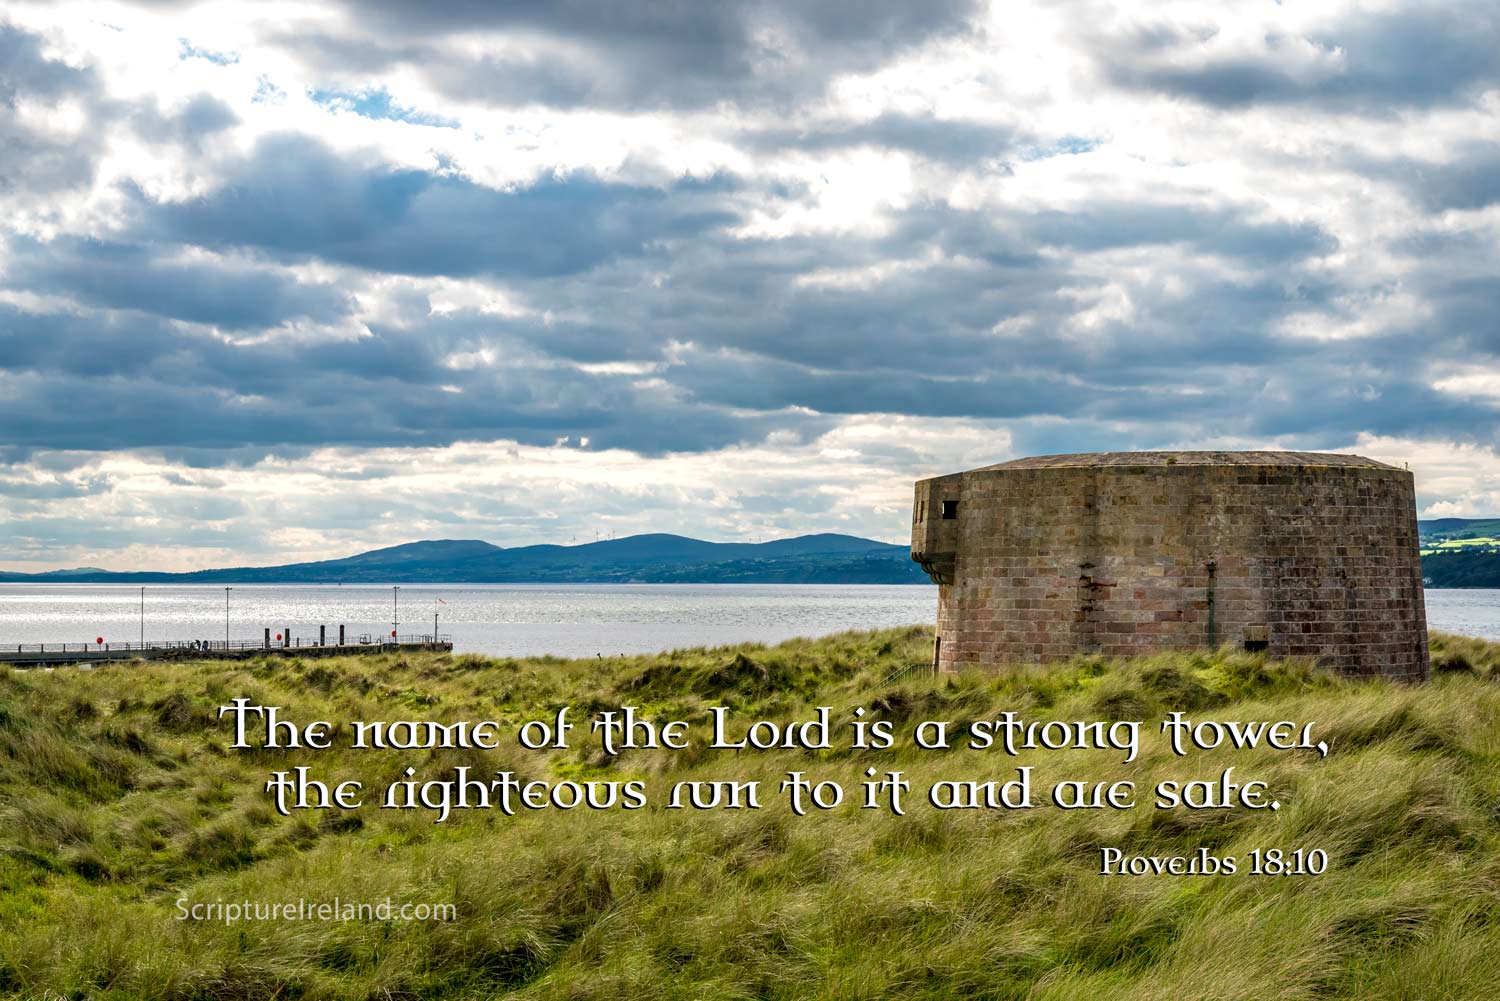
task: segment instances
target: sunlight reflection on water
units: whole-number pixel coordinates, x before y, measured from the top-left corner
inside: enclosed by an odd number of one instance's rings
[[[793,637],[934,621],[937,589],[929,586],[873,585],[504,585],[401,585],[398,609],[401,633],[431,633],[435,608],[440,632],[453,635],[457,651],[504,655],[594,656],[751,641],[773,643]],[[315,641],[320,623],[328,626],[331,640],[342,622],[351,636],[388,634],[392,619],[392,587],[373,585],[235,585],[230,597],[230,638],[260,640],[264,628]],[[139,586],[0,584],[0,643],[87,642],[100,635],[115,641],[137,641],[141,623]],[[147,640],[224,638],[224,587],[213,585],[147,585],[144,622]],[[1430,628],[1500,640],[1500,590],[1427,590],[1426,601]]]

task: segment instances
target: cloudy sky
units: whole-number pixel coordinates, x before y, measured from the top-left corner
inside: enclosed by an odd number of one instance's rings
[[[835,530],[900,541],[907,532],[911,479],[1027,454],[1136,448],[1285,448],[1354,451],[1413,468],[1424,516],[1500,514],[1500,7],[1479,3],[1140,4],[764,0],[739,4],[573,0],[203,4],[163,2],[0,5],[0,568],[184,568],[336,556],[416,538],[481,538],[505,545],[664,530],[727,541]]]

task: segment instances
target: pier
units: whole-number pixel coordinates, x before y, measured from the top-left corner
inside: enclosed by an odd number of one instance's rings
[[[0,646],[0,664],[18,667],[38,667],[132,661],[246,660],[264,656],[325,657],[376,654],[393,651],[453,651],[452,637],[447,634],[414,634],[386,637],[364,634],[348,640],[340,626],[337,641],[329,642],[324,627],[320,627],[317,641],[280,633],[273,641],[269,634],[261,641],[184,640],[137,643],[49,643]]]

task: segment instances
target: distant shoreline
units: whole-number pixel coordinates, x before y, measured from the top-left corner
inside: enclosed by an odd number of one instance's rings
[[[885,584],[928,583],[927,575],[909,558],[909,547],[832,532],[752,543],[716,543],[658,532],[567,546],[544,544],[505,549],[480,540],[424,540],[334,559],[259,567],[232,567],[183,572],[149,571],[111,571],[92,566],[35,573],[0,572],[0,583],[187,584],[387,584],[450,583],[519,584]]]
[[[434,580],[384,580],[332,582],[288,580],[284,581],[227,579],[221,582],[165,580],[152,581],[92,580],[0,580],[0,586],[53,587],[111,587],[136,588],[142,585],[177,586],[194,586],[217,589],[247,587],[389,588],[394,587],[511,587],[522,588],[579,587],[784,587],[792,586],[821,587],[895,587],[920,586],[936,588],[930,581],[683,581],[492,581]]]

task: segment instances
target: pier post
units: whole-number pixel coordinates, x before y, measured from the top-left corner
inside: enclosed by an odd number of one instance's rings
[[[291,638],[290,627],[285,627],[283,634],[283,648],[290,648],[291,644]]]
[[[264,632],[264,641],[263,645],[265,649],[270,649],[270,631],[269,627],[265,627]]]
[[[345,646],[345,628],[344,624],[340,624],[339,629],[339,638],[338,642],[340,647]]]
[[[326,625],[320,624],[319,629],[319,640],[318,644],[321,648],[326,645]]]

